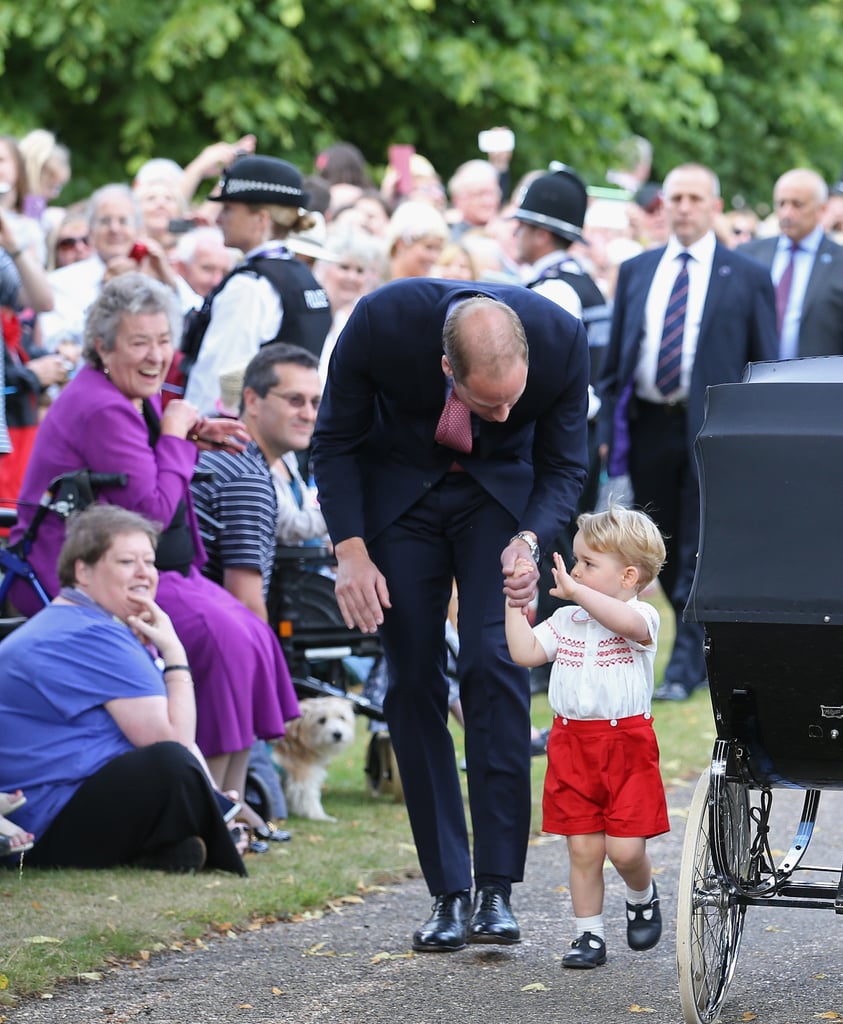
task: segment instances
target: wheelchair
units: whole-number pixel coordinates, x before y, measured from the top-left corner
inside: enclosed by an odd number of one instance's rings
[[[28,560],[41,524],[46,516],[52,513],[65,520],[72,514],[90,505],[101,488],[126,485],[127,479],[125,474],[96,473],[86,469],[65,473],[53,479],[42,495],[32,521],[23,535],[15,543],[0,546],[0,638],[7,635],[25,621],[24,617],[9,613],[8,594],[13,582],[19,578],[27,581],[44,605],[50,604],[50,598]],[[0,507],[0,529],[7,530],[17,523],[17,508]]]
[[[717,734],[710,765],[697,784],[687,822],[680,870],[676,952],[680,997],[685,1024],[711,1024],[717,1019],[735,973],[747,909],[754,906],[830,909],[843,919],[843,873],[840,866],[809,866],[805,860],[824,791],[843,789],[843,590],[839,572],[843,559],[839,522],[841,487],[838,468],[843,462],[843,357],[829,356],[750,365],[742,382],[708,388],[706,417],[695,446],[701,489],[701,525],[697,569],[684,617],[704,625],[708,681]],[[771,841],[771,814],[777,792],[802,790],[802,810],[792,838]]]
[[[359,712],[379,719],[383,714],[379,704],[351,691],[351,676],[344,666],[344,660],[352,655],[377,658],[382,654],[378,637],[346,630],[334,597],[333,581],[323,573],[334,564],[328,549],[308,547],[285,548],[278,547],[268,601],[269,621],[275,628],[299,695],[343,696],[352,701]],[[6,635],[26,620],[16,615],[6,615],[8,592],[17,578],[25,579],[46,606],[50,598],[28,560],[43,520],[50,513],[64,519],[93,503],[100,488],[126,485],[125,474],[103,474],[84,469],[60,475],[51,481],[41,498],[31,523],[21,538],[0,548],[0,636]],[[0,529],[9,529],[17,520],[16,508],[0,508]]]
[[[373,719],[381,719],[383,714],[381,703],[370,699],[354,690],[361,681],[349,666],[349,659],[354,657],[378,660],[383,656],[378,636],[347,629],[341,615],[334,594],[333,570],[336,564],[328,549],[320,546],[285,547],[278,545],[267,600],[268,619],[279,639],[295,686],[300,696],[343,696],[353,703],[356,712]]]

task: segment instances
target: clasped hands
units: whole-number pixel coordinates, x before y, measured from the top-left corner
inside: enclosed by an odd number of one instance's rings
[[[177,436],[193,442],[201,450],[221,450],[236,454],[241,453],[250,441],[250,436],[245,426],[240,420],[226,417],[198,417],[198,411],[194,405],[182,399],[174,399],[168,403],[161,421],[162,434]]]

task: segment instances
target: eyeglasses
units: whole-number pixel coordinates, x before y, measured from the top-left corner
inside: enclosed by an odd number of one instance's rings
[[[313,411],[318,411],[321,401],[321,396],[315,396],[310,398],[300,393],[286,393],[270,390],[266,393],[285,400],[293,409],[302,409],[309,403]]]
[[[88,236],[83,236],[81,237],[67,237],[59,239],[56,244],[59,250],[67,250],[74,248],[78,245],[89,245],[89,240]]]
[[[732,226],[732,234],[735,236],[752,235],[753,233],[751,228],[738,226]]]

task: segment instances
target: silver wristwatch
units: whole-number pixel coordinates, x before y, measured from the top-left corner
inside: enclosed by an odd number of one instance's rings
[[[540,559],[540,550],[537,543],[530,534],[523,532],[518,532],[510,539],[510,543],[515,540],[520,540],[524,542],[528,545],[533,560],[538,564]]]

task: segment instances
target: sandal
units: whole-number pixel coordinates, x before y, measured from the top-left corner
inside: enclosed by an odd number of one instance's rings
[[[285,830],[280,829],[271,822],[265,822],[263,826],[257,827],[253,829],[255,836],[264,841],[279,842],[289,842],[292,837],[290,832]]]
[[[35,847],[33,833],[25,833],[24,829],[13,826],[15,830],[11,834],[3,829],[3,825],[8,826],[12,824],[4,818],[0,818],[0,860],[5,857],[13,857],[20,853],[25,853]]]
[[[0,816],[5,816],[10,814],[22,807],[26,802],[26,798],[21,790],[19,789],[12,793],[0,792]]]

